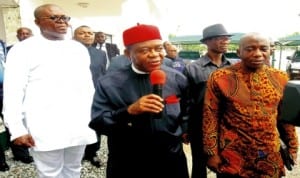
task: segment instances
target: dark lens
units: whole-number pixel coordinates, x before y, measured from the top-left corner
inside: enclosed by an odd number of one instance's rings
[[[66,22],[70,21],[71,17],[67,16],[62,16],[59,18]]]
[[[55,16],[51,16],[48,18],[52,20],[55,21],[59,18],[58,17],[54,15]]]
[[[57,16],[51,16],[48,18],[54,21],[56,21],[60,18]]]

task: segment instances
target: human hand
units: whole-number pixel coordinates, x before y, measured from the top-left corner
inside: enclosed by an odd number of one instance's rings
[[[240,155],[236,152],[232,150],[226,150],[226,149],[222,151],[220,155],[221,155],[222,159],[222,163],[219,167],[218,171],[221,173],[225,173],[227,174],[234,175],[238,174],[241,168],[243,163],[243,159],[242,159],[241,155]]]
[[[162,111],[164,107],[163,100],[160,96],[154,94],[150,94],[142,97],[135,102],[129,106],[127,110],[129,114],[136,115],[141,114],[146,112],[153,113],[158,113]]]
[[[31,147],[35,146],[34,140],[33,139],[31,135],[30,134],[26,134],[26,135],[21,136],[17,138],[12,142],[16,145],[17,145],[29,147]]]

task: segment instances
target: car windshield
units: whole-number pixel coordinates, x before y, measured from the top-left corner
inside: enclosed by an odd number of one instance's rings
[[[293,62],[300,62],[300,51],[297,51],[294,56]]]
[[[300,62],[300,56],[296,58],[294,58],[293,62]]]

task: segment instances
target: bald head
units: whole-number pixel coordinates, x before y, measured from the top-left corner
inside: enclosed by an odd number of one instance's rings
[[[242,36],[239,43],[239,48],[241,48],[245,45],[249,43],[247,42],[250,40],[260,41],[264,41],[266,43],[270,44],[270,39],[267,37],[259,33],[253,32],[252,33],[248,33]]]
[[[253,71],[258,69],[262,67],[262,66],[266,64],[266,61],[268,61],[270,57],[270,42],[269,38],[258,33],[249,33],[247,34],[246,34],[240,39],[239,48],[237,52],[242,61],[243,65],[248,69]]]
[[[51,8],[56,9],[60,9],[58,10],[62,11],[64,10],[60,7],[54,4],[46,4],[42,5],[36,8],[34,12],[34,16],[36,19],[39,18],[44,15],[45,11],[47,11],[49,9],[53,9]]]
[[[167,46],[166,49],[167,57],[171,59],[175,59],[177,57],[178,53],[177,47],[174,45],[171,44]]]
[[[32,35],[32,30],[26,27],[21,27],[17,29],[17,37],[19,41],[22,41],[32,36],[33,34]]]
[[[34,12],[35,20],[36,25],[40,28],[41,34],[46,38],[50,40],[63,40],[65,36],[67,33],[68,27],[70,26],[69,22],[71,18],[68,16],[66,14],[62,8],[56,5],[52,4],[46,4],[40,6],[36,8]]]

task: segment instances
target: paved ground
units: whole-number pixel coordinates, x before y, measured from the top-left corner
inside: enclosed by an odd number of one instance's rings
[[[37,178],[35,171],[35,167],[34,164],[24,164],[20,162],[16,161],[13,160],[12,155],[10,150],[9,149],[6,153],[7,162],[10,166],[10,170],[6,172],[0,172],[0,178]],[[87,162],[83,162],[83,166],[81,178],[105,178],[105,172],[107,156],[106,139],[107,138],[103,137],[101,145],[102,145],[101,149],[98,153],[98,156],[100,160],[104,163],[102,167],[101,168],[97,168],[93,166],[91,166],[91,164]],[[300,151],[298,151],[298,161],[292,172],[288,171],[287,170],[287,174],[286,178],[299,178],[300,176]],[[190,149],[188,145],[184,145],[184,149],[187,157],[189,168],[191,171],[191,154]],[[208,178],[216,178],[215,174],[212,172],[208,170]],[[299,143],[300,141],[300,128],[299,126],[297,130],[299,137]]]

